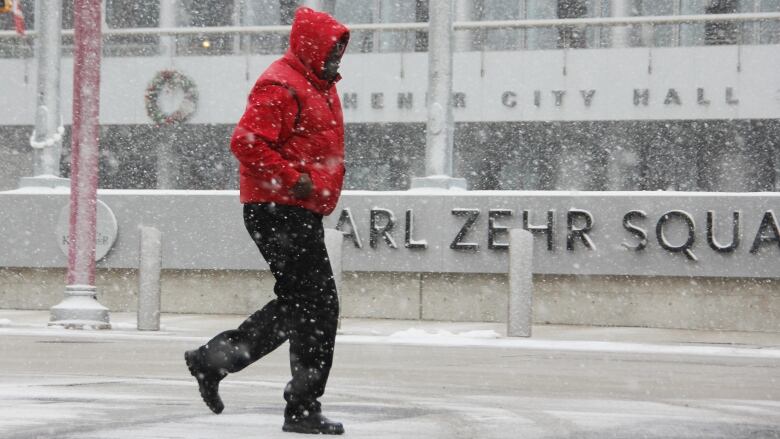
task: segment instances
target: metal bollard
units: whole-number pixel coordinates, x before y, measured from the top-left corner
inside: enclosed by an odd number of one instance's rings
[[[510,229],[509,265],[509,295],[508,306],[507,335],[511,337],[530,337],[532,332],[533,300],[532,264],[533,256],[533,237],[530,231],[522,229]]]
[[[342,260],[343,234],[342,232],[334,229],[325,229],[325,243],[327,251],[329,257],[334,278],[338,292],[341,293],[342,289],[342,273],[343,267]],[[339,315],[338,328],[341,328],[341,318]]]
[[[137,330],[159,331],[160,327],[160,310],[161,302],[160,293],[161,249],[161,233],[157,228],[141,226],[139,278],[139,288],[137,322]]]

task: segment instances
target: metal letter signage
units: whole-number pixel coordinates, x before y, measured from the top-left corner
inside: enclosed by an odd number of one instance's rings
[[[538,109],[544,108],[547,101],[543,101],[543,93],[549,92],[552,96],[551,105],[558,109],[556,114],[562,114],[561,110],[572,110],[571,106],[567,107],[566,96],[572,93],[579,93],[584,108],[596,108],[595,101],[595,96],[599,90],[595,88],[584,88],[575,90],[553,89],[546,90],[538,89],[532,90],[532,99],[524,100],[518,100],[518,92],[510,90],[504,90],[491,97],[480,96],[475,100],[496,107],[500,106],[512,109],[523,105],[527,107],[532,105]],[[683,106],[687,101],[683,101],[683,97],[689,95],[693,98],[695,90],[695,98],[696,106],[704,108],[712,106],[717,108],[708,97],[707,89],[703,87],[691,87],[683,89],[666,88],[663,103],[664,107],[675,106],[682,107],[689,111],[693,111],[690,106]],[[415,93],[401,88],[396,93],[396,110],[414,110]],[[633,88],[633,107],[652,107],[650,103],[651,88]],[[385,92],[371,92],[370,97],[370,106],[372,110],[378,110],[373,114],[384,114],[385,107]],[[342,93],[342,105],[345,110],[358,110],[359,93],[355,92]],[[452,97],[452,107],[456,109],[467,109],[467,97],[472,95],[465,92],[453,92]],[[726,106],[738,106],[740,102],[733,87],[724,87]],[[600,98],[600,107],[602,111],[606,107],[612,108],[616,106],[614,90],[607,90],[604,98]],[[397,113],[387,112],[388,116]],[[428,100],[426,95],[422,101]],[[500,116],[495,120],[503,120]],[[653,92],[663,92],[657,89]],[[612,120],[618,117],[612,115]]]
[[[467,243],[461,242],[476,221],[480,213],[479,209],[453,208],[451,214],[457,216],[465,216],[467,219],[451,243],[449,248],[459,250],[477,250],[479,246],[477,243]]]
[[[587,249],[594,250],[595,246],[588,233],[593,227],[593,217],[587,210],[574,209],[570,209],[567,214],[567,226],[568,230],[567,237],[567,250],[574,251],[574,243],[577,238],[581,239]],[[574,224],[577,218],[583,218],[585,225],[581,227],[575,227]]]
[[[705,90],[702,88],[697,88],[697,103],[700,105],[708,106],[711,102],[705,98]]]
[[[656,227],[656,233],[657,239],[662,248],[671,252],[681,252],[687,256],[690,260],[697,261],[697,258],[691,249],[695,241],[695,224],[693,219],[686,211],[674,210],[663,215],[658,221]],[[687,239],[685,243],[677,246],[669,243],[664,233],[664,228],[666,224],[675,219],[682,219],[687,227]]]
[[[371,107],[374,109],[383,109],[384,107],[384,94],[382,93],[372,93],[371,96]]]
[[[356,191],[353,196],[348,190],[337,215],[325,221],[345,231],[345,238],[353,242],[343,248],[348,271],[368,271],[480,273],[506,273],[508,262],[509,230],[522,228],[534,234],[534,272],[556,274],[707,276],[780,278],[780,224],[774,206],[780,207],[780,193],[754,194],[729,194],[638,192],[514,192],[482,191],[429,193]],[[363,249],[358,245],[359,234],[370,233],[370,245]],[[397,220],[393,212],[405,213]]]
[[[393,229],[395,224],[395,218],[393,212],[387,209],[377,208],[370,209],[370,244],[371,248],[377,248],[378,238],[381,235],[389,247],[395,249],[397,245],[390,233]],[[384,218],[384,225],[379,226],[380,218]]]
[[[780,248],[780,228],[778,225],[778,221],[771,209],[764,214],[761,222],[750,250],[751,253],[757,253],[762,244],[767,243],[776,242]],[[764,233],[767,228],[772,232],[772,236],[768,236]]]
[[[398,93],[397,98],[397,104],[399,109],[413,109],[413,93]]]
[[[505,91],[502,95],[501,101],[504,106],[511,108],[515,107],[517,104],[516,97],[517,99],[517,94],[513,92],[509,91]]]
[[[339,217],[338,221],[335,227],[336,230],[342,231],[344,238],[351,239],[353,243],[356,248],[362,248],[362,243],[360,238],[358,229],[355,223],[349,208],[344,208],[341,213]],[[344,224],[348,224],[350,229],[348,232],[344,230]]]
[[[644,211],[638,210],[632,210],[625,214],[623,218],[623,227],[637,237],[639,241],[635,246],[624,242],[621,244],[626,248],[638,251],[644,250],[648,244],[647,231],[635,225],[631,221],[636,217],[644,219],[648,216]]]
[[[547,249],[551,251],[554,249],[554,231],[555,219],[554,221],[555,210],[549,210],[547,213],[547,222],[546,226],[534,226],[529,224],[529,210],[523,210],[522,221],[523,219],[523,228],[535,234],[546,234],[547,238]]]
[[[506,209],[490,209],[488,212],[488,249],[499,249],[504,250],[509,248],[509,242],[496,242],[496,235],[499,233],[508,233],[508,227],[497,225],[495,221],[502,216],[512,216],[512,210]]]
[[[682,105],[682,103],[678,93],[675,88],[670,88],[667,93],[664,103],[666,105],[674,104],[680,106],[678,105]]]
[[[553,90],[552,93],[554,97],[554,105],[557,107],[561,107],[563,104],[563,99],[567,91],[563,90]]]
[[[707,211],[707,222],[706,226],[707,238],[708,243],[713,250],[724,253],[730,253],[737,249],[740,243],[740,231],[739,224],[740,212],[738,211],[733,212],[732,221],[732,234],[731,243],[727,245],[722,245],[716,240],[713,222],[714,211]]]
[[[649,102],[649,89],[634,89],[633,100],[634,106],[639,106],[640,104],[644,106],[648,106]]]
[[[356,93],[344,93],[342,101],[344,110],[353,109],[358,109],[358,98]]]
[[[344,192],[334,213],[323,218],[324,226],[341,230],[345,240],[343,248],[344,271],[375,272],[507,273],[509,261],[507,246],[512,246],[507,232],[513,229],[527,229],[533,234],[534,274],[762,278],[780,279],[780,193],[610,192],[567,191],[349,191]],[[100,201],[111,204],[123,226],[158,222],[168,237],[167,241],[181,251],[166,253],[165,266],[172,269],[226,268],[235,269],[259,269],[254,248],[240,240],[242,224],[229,214],[239,203],[235,191],[214,191],[195,197],[164,193],[152,196],[132,191],[102,191]],[[55,240],[39,230],[54,230],[60,209],[67,204],[66,194],[28,194],[12,192],[0,194],[5,228],[0,230],[4,251],[0,253],[0,267],[62,267],[67,237],[67,226],[63,225]],[[137,268],[138,256],[134,227],[127,228],[127,236],[112,247],[114,225],[103,232],[104,212],[101,202],[98,208],[98,257],[108,252],[100,266],[107,268]],[[165,228],[175,218],[156,208],[171,202],[190,211],[209,208],[213,215]],[[198,233],[216,222],[232,228],[224,233]]]
[[[593,101],[594,95],[595,97],[596,90],[591,89],[589,90],[580,90],[581,95],[583,99],[584,104],[586,107],[590,107]]]
[[[412,209],[407,209],[406,213],[405,234],[405,247],[412,249],[423,249],[427,248],[427,242],[424,240],[416,240],[413,238],[414,232],[413,223],[414,225],[414,217]]]
[[[735,93],[733,87],[727,87],[726,90],[726,103],[730,105],[738,105],[740,100],[736,98]]]

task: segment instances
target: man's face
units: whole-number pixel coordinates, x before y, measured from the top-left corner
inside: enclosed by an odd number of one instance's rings
[[[346,45],[343,41],[337,41],[331,50],[323,68],[323,79],[330,81],[331,80],[335,79],[338,74],[338,70],[340,66],[340,61],[344,52]]]

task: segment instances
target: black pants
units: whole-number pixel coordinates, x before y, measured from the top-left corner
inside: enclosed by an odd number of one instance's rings
[[[332,362],[339,310],[337,292],[324,241],[323,216],[299,207],[263,203],[244,205],[244,222],[249,233],[267,262],[276,280],[274,292],[277,297],[244,321],[237,329],[223,332],[200,348],[200,353],[214,371],[221,374],[237,372],[261,358],[289,340],[292,379],[285,388],[284,395],[287,405],[285,412],[286,417],[303,415],[304,411],[317,412],[321,409],[317,399],[323,395]]]

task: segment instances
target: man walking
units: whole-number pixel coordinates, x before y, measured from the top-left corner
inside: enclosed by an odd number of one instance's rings
[[[186,365],[197,379],[202,398],[212,411],[219,414],[224,407],[218,392],[219,382],[229,373],[238,372],[289,340],[292,378],[283,392],[286,401],[284,431],[307,433],[343,434],[343,425],[323,417],[318,399],[323,395],[332,363],[339,308],[336,288],[324,242],[322,217],[331,213],[337,204],[344,177],[343,116],[335,85],[340,78],[338,67],[349,38],[349,30],[329,15],[305,7],[297,9],[292,26],[289,50],[260,76],[249,95],[247,107],[233,134],[230,148],[239,161],[240,194],[246,228],[268,264],[276,280],[274,291],[276,298],[248,318],[236,329],[223,332],[198,349],[185,352]]]

